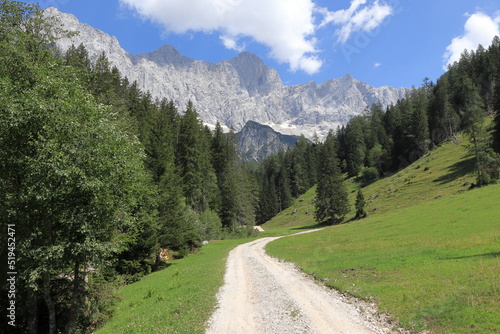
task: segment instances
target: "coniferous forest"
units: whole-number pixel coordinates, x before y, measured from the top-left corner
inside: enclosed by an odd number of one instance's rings
[[[181,258],[200,248],[203,241],[253,235],[253,224],[262,224],[292,204],[294,199],[318,183],[315,218],[321,223],[341,223],[349,207],[343,181],[347,175],[368,184],[415,161],[444,141],[452,140],[460,130],[469,136],[477,172],[477,187],[499,179],[500,123],[500,39],[496,36],[488,50],[480,46],[476,52],[467,52],[435,83],[426,79],[421,87],[412,89],[405,99],[385,109],[377,103],[343,127],[330,132],[324,142],[302,138],[291,149],[269,157],[257,165],[239,159],[235,133],[224,133],[220,124],[211,129],[203,125],[192,102],[179,111],[172,101],[156,99],[120,74],[104,54],[93,61],[83,45],[73,46],[63,54],[54,47],[56,38],[69,33],[45,19],[37,6],[14,1],[1,1],[0,9],[0,213],[3,229],[0,251],[5,263],[12,258],[10,272],[16,272],[16,329],[20,333],[91,332],[110,317],[110,308],[116,300],[116,288],[162,267],[159,248],[169,248],[172,257]],[[7,285],[2,284],[0,294],[4,311],[9,306]],[[2,271],[2,283],[7,281],[6,272]]]

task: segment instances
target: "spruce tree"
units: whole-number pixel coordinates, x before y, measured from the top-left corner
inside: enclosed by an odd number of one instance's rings
[[[364,218],[368,215],[367,214],[365,210],[366,202],[363,194],[361,189],[360,189],[357,194],[356,200],[355,204],[356,214],[355,218],[358,219]]]
[[[316,191],[316,199],[315,218],[319,223],[336,224],[340,223],[349,210],[348,195],[344,184],[337,157],[335,147],[335,139],[332,131],[330,131],[324,143],[320,153],[318,179],[319,180]]]
[[[346,127],[345,134],[345,141],[346,157],[345,155],[346,162],[347,172],[350,177],[358,176],[362,169],[365,158],[366,152],[366,147],[364,138],[365,136],[364,130],[366,130],[363,126],[363,118],[359,116],[352,119]]]
[[[467,87],[466,91],[468,92],[464,99],[463,117],[462,119],[464,130],[471,140],[471,150],[475,157],[476,162],[477,180],[477,184],[480,186],[489,183],[490,179],[489,176],[486,172],[486,161],[488,160],[488,156],[487,150],[490,146],[488,142],[489,138],[484,125],[484,121],[485,113],[483,109],[484,105],[477,88],[470,78],[465,78],[463,83],[464,87]]]

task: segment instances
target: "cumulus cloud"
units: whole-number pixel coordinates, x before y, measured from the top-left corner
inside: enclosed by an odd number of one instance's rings
[[[345,43],[353,34],[359,31],[370,32],[381,25],[384,20],[393,13],[392,7],[385,3],[377,0],[372,3],[367,5],[367,0],[352,0],[349,9],[334,11],[324,11],[325,18],[321,24],[323,26],[330,24],[340,25],[336,32],[339,42]]]
[[[484,13],[478,12],[479,13],[472,14],[465,23],[464,34],[453,39],[450,45],[446,48],[446,52],[443,56],[444,62],[443,70],[447,70],[448,65],[452,64],[460,59],[462,53],[466,50],[476,50],[479,44],[486,48],[490,45],[495,35],[500,35],[500,14],[495,18],[493,18]]]
[[[142,18],[151,20],[162,25],[167,32],[184,33],[189,31],[220,32],[222,42],[225,47],[239,51],[243,51],[244,47],[240,42],[241,36],[249,37],[256,41],[269,47],[271,56],[281,62],[288,63],[292,71],[301,70],[311,74],[317,72],[322,65],[322,61],[317,57],[316,41],[314,37],[315,28],[314,21],[314,12],[315,4],[310,0],[162,0],[119,0],[124,4],[137,11]]]
[[[366,5],[367,0],[352,0],[349,9],[332,12],[315,4],[313,0],[146,0],[120,0],[121,3],[135,11],[144,19],[150,20],[163,26],[166,32],[181,33],[194,32],[219,33],[221,42],[227,48],[242,52],[246,45],[240,41],[244,38],[249,38],[268,47],[270,56],[283,63],[288,63],[292,71],[302,70],[310,74],[318,73],[324,62],[318,55],[320,51],[317,47],[318,41],[316,35],[318,29],[333,24],[341,42],[346,42],[353,33],[360,30],[371,31],[380,25],[384,18],[392,13],[391,7],[377,0],[371,1],[371,5]]]

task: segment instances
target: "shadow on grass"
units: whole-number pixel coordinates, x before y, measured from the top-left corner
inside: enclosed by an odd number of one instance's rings
[[[475,167],[475,161],[474,157],[469,158],[464,160],[462,160],[456,163],[447,168],[448,173],[432,181],[442,184],[446,184],[456,179],[464,176],[474,171]]]
[[[458,260],[463,259],[482,258],[493,258],[500,257],[500,252],[492,252],[490,253],[481,254],[462,256],[452,257],[448,257],[442,258],[445,260]]]

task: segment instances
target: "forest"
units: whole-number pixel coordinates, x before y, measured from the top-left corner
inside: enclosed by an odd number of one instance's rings
[[[220,124],[211,130],[200,121],[192,102],[179,111],[172,101],[156,99],[123,76],[104,54],[93,61],[83,45],[73,46],[64,54],[54,47],[56,38],[70,34],[44,17],[38,6],[9,0],[0,2],[0,215],[3,227],[0,253],[15,274],[15,299],[8,299],[7,271],[2,271],[1,302],[4,311],[14,302],[16,331],[20,333],[71,333],[92,332],[111,316],[117,288],[165,266],[159,256],[159,248],[169,248],[172,257],[180,258],[198,250],[204,241],[253,235],[253,225],[264,223],[292,204],[293,200],[318,183],[316,217],[319,223],[334,224],[342,222],[349,205],[343,184],[345,177],[357,177],[367,184],[406,166],[462,130],[470,136],[477,169],[477,187],[499,179],[500,121],[500,63],[500,39],[496,36],[488,50],[480,46],[476,52],[467,52],[435,83],[425,80],[422,87],[414,88],[405,99],[385,109],[376,104],[343,127],[331,131],[324,142],[301,137],[295,146],[256,165],[239,159],[234,132],[224,133]]]

